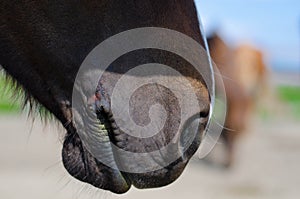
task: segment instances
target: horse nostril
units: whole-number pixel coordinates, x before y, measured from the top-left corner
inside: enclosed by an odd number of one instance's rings
[[[204,118],[203,119],[207,118],[208,119],[210,111],[210,106],[206,106],[208,107],[204,107],[206,108],[204,109],[200,112],[200,118]]]
[[[203,132],[204,134],[205,128],[209,119],[209,108],[207,108],[203,110],[200,113],[195,115],[188,120],[184,126],[183,130],[180,136],[179,145],[179,149],[183,155],[186,150],[194,143],[200,144],[202,137]]]

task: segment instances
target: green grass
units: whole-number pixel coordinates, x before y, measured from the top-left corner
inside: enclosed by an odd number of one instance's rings
[[[12,84],[8,81],[6,80],[4,75],[2,71],[0,71],[0,114],[15,113],[19,113],[21,109],[21,104],[17,98],[14,99],[14,90]]]
[[[280,99],[290,107],[293,114],[298,118],[300,118],[300,86],[280,86],[277,88],[277,92]]]
[[[279,95],[281,99],[289,103],[300,103],[300,87],[294,86],[279,86],[277,90]]]

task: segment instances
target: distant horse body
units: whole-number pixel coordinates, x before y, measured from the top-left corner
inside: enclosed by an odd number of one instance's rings
[[[243,44],[239,46],[234,50],[234,65],[238,67],[237,68],[238,80],[242,87],[243,87],[253,100],[255,100],[260,97],[261,93],[261,91],[265,91],[263,89],[266,85],[267,70],[266,66],[264,62],[264,57],[263,53],[259,50],[249,45]]]
[[[77,73],[82,62],[93,48],[108,38],[120,32],[136,28],[147,27],[157,27],[166,28],[178,31],[192,38],[203,46],[203,39],[200,32],[198,18],[193,0],[104,0],[68,1],[23,0],[19,1],[3,0],[0,3],[0,63],[9,75],[15,79],[27,93],[29,97],[34,99],[44,107],[60,121],[67,131],[62,154],[64,166],[71,175],[80,180],[91,184],[96,187],[118,193],[126,192],[133,185],[139,188],[159,187],[169,184],[179,177],[188,161],[199,146],[199,137],[192,143],[189,151],[173,163],[159,170],[145,173],[135,173],[125,172],[106,166],[93,157],[83,144],[72,121],[72,91]],[[133,66],[146,63],[161,63],[167,65],[174,64],[181,68],[184,76],[192,76],[191,81],[197,82],[198,88],[197,94],[201,108],[201,115],[204,119],[199,133],[202,133],[206,125],[210,104],[210,99],[207,87],[201,77],[195,77],[192,70],[188,70],[188,63],[177,57],[171,56],[167,52],[150,49],[130,53],[127,57],[121,57],[109,67],[115,70],[121,69],[129,69]],[[124,134],[118,136],[112,128],[109,140],[118,146],[131,150],[146,150],[145,147],[154,147],[167,141],[176,122],[170,119],[170,125],[165,127],[164,134],[159,140],[143,139],[135,139]],[[161,94],[159,90],[154,88],[151,93],[142,90],[142,97],[138,100],[145,101],[158,92],[157,99],[164,101],[169,110],[168,117],[180,111],[172,107],[176,102],[167,91]],[[110,109],[100,113],[111,118],[104,121],[110,126],[116,126]],[[118,77],[114,71],[107,75],[107,84],[111,87],[109,80]],[[142,111],[135,112],[137,118],[144,117]],[[107,89],[98,85],[102,91],[109,93]],[[117,159],[110,156],[109,159]],[[132,159],[126,161],[136,161]]]
[[[266,67],[263,60],[263,53],[248,45],[242,45],[235,49],[233,49],[226,44],[216,33],[208,38],[208,41],[212,58],[216,64],[223,78],[227,99],[227,114],[223,131],[221,137],[224,141],[227,149],[227,159],[224,166],[230,166],[233,161],[235,143],[238,138],[247,128],[247,124],[251,118],[250,117],[253,107],[253,105],[259,96],[261,91],[265,84],[266,72]]]

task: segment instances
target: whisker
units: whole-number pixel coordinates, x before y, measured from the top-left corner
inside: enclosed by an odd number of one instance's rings
[[[49,171],[51,169],[52,169],[57,166],[61,163],[61,160],[58,160],[58,161],[54,163],[46,168],[45,168],[43,172],[45,173]]]
[[[218,121],[218,120],[213,114],[212,116],[212,121],[216,123],[214,124],[216,124],[223,129],[234,132],[236,132],[236,130],[232,129],[220,124]]]
[[[76,194],[77,198],[80,198],[81,194],[82,196],[83,191],[86,191],[88,187],[87,188],[87,184],[83,184],[80,189],[76,191]]]
[[[57,190],[56,194],[60,193],[61,192],[69,185],[72,180],[70,179],[65,183]],[[65,176],[64,175],[64,177],[65,177]]]
[[[226,80],[230,81],[236,84],[238,84],[238,81],[228,76],[224,75],[220,73],[214,72],[215,75],[221,77],[223,81]]]
[[[1,77],[3,75],[5,79],[6,83],[5,85],[4,92],[6,94],[8,94],[11,99],[13,104],[17,104],[16,103],[20,104],[22,111],[26,110],[28,119],[29,118],[35,118],[36,115],[39,115],[44,124],[55,119],[55,117],[35,99],[33,97],[29,92],[25,90],[23,86],[20,84],[4,70],[0,68],[0,73]]]
[[[35,118],[32,118],[32,120],[28,134],[26,139],[26,143],[29,144],[29,143],[32,133],[34,125]]]
[[[228,131],[233,132],[238,132],[236,130],[226,127],[217,122],[215,122],[218,126]]]
[[[58,179],[57,183],[61,183],[63,180],[67,178],[68,177],[64,174],[63,173],[59,179]]]

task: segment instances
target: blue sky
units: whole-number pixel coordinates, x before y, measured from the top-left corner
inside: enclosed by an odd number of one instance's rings
[[[296,69],[300,70],[300,0],[195,0],[197,7],[207,33],[215,29],[219,30],[228,43],[235,44],[241,41],[252,43],[266,52],[267,56],[267,61],[274,66],[289,69]]]

